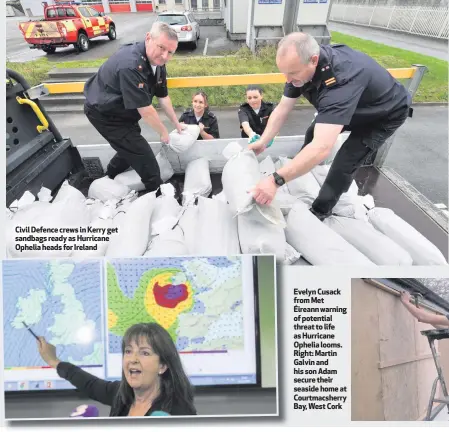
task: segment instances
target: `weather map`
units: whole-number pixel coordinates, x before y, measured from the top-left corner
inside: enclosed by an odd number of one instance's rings
[[[121,353],[122,338],[128,328],[134,324],[145,322],[156,322],[165,328],[170,334],[180,352],[226,352],[232,349],[243,349],[244,343],[242,276],[242,264],[241,257],[208,257],[144,258],[109,260],[106,265],[108,313],[109,353]]]
[[[29,368],[44,367],[45,365],[39,354],[34,337],[26,328],[24,324],[30,327],[35,334],[45,337],[47,341],[57,347],[57,354],[60,359],[82,366],[98,365],[104,363],[104,339],[102,333],[101,261],[41,260],[9,260],[3,262],[4,339],[7,349],[4,354],[5,368]]]

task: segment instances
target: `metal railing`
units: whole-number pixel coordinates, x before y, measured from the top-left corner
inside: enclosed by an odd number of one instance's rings
[[[280,73],[266,73],[264,74],[228,75],[208,76],[184,77],[167,78],[167,82],[168,88],[188,88],[199,87],[244,85],[253,84],[281,84],[285,83],[285,76]],[[51,94],[83,93],[85,82],[63,82],[61,83],[43,83],[50,95]],[[410,68],[397,68],[387,69],[394,78],[399,79],[408,79],[411,83],[415,77],[416,79],[418,68],[414,66]],[[421,80],[422,76],[420,76],[419,81]],[[416,89],[414,89],[413,95]]]
[[[333,21],[367,26],[375,28],[381,28],[413,34],[441,39],[447,39],[449,36],[449,25],[448,20],[449,12],[448,8],[424,7],[418,6],[410,7],[388,6],[372,6],[343,4],[337,3],[333,4],[330,14],[330,20]]]

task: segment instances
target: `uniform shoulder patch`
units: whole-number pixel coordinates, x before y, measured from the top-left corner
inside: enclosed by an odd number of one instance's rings
[[[334,73],[331,66],[329,64],[321,67],[320,71],[321,73],[322,79],[326,87],[331,87],[337,84],[337,81]]]
[[[207,113],[210,117],[215,118],[215,114],[213,112],[209,111],[207,112],[209,113]]]

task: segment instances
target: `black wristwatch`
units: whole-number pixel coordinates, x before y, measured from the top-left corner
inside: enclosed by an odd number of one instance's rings
[[[283,186],[285,183],[285,179],[276,172],[275,172],[272,174],[275,182],[278,187]]]

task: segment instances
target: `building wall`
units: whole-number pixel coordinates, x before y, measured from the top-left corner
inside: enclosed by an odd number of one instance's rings
[[[426,324],[419,323],[404,307],[397,296],[359,280],[352,280],[352,349],[351,353],[352,369],[352,421],[369,421],[420,420],[425,415],[433,381],[437,375],[435,366],[426,336],[420,335],[420,331],[434,328]],[[444,369],[445,379],[449,380],[449,344],[440,344],[439,349]]]
[[[44,8],[42,4],[43,1],[39,0],[21,0],[21,4],[26,15],[30,17],[43,16],[44,12]],[[53,4],[53,2],[51,1],[47,1],[48,4]]]
[[[182,2],[176,3],[175,0],[165,0],[165,4],[160,2],[160,0],[154,0],[153,2],[155,10],[159,12],[167,11],[182,11],[186,9],[186,3],[188,3],[184,1]]]
[[[240,33],[247,34],[248,14],[249,4],[249,0],[233,0],[232,5],[233,3],[233,11],[232,9],[233,17],[233,28],[231,31],[234,33]],[[231,0],[227,0],[228,4]]]
[[[297,22],[298,25],[327,25],[327,19],[330,8],[330,0],[326,3],[304,3],[304,0],[300,0],[300,3],[298,11]]]
[[[257,1],[255,5],[254,20],[254,26],[281,26],[283,22],[285,3],[286,2],[282,2],[282,4],[260,4],[259,5]]]

